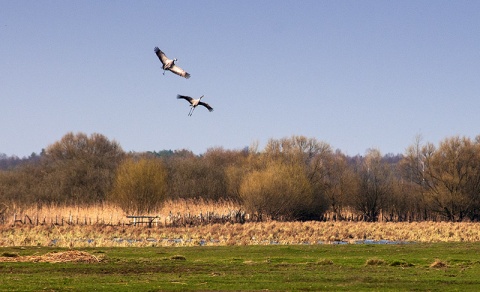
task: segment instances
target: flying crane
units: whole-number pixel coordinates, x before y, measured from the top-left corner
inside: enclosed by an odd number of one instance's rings
[[[195,108],[199,105],[201,105],[207,108],[210,112],[213,111],[213,108],[208,104],[204,102],[201,102],[201,100],[204,96],[202,95],[200,98],[196,99],[193,98],[188,96],[178,95],[177,94],[177,99],[183,99],[187,100],[190,104],[191,108],[189,113],[188,116],[190,116],[192,115]]]
[[[168,70],[178,75],[187,79],[190,78],[190,74],[185,71],[176,65],[175,63],[177,60],[175,57],[173,60],[168,58],[163,51],[162,51],[157,47],[155,47],[154,50],[157,56],[163,65],[163,71],[164,69],[163,75],[165,75],[165,71]]]

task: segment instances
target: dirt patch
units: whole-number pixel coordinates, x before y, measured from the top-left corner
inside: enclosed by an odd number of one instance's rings
[[[73,251],[57,252],[51,252],[44,255],[24,256],[17,256],[13,255],[5,256],[0,256],[0,262],[43,262],[56,263],[71,262],[92,263],[96,263],[100,262],[100,259],[93,255],[87,252],[79,251],[71,250]]]

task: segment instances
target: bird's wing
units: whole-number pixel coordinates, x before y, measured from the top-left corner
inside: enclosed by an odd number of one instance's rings
[[[163,65],[164,65],[169,61],[170,61],[164,53],[163,51],[162,51],[157,47],[156,46],[154,50],[157,56]]]
[[[175,65],[174,65],[167,70],[169,70],[174,73],[187,79],[190,78],[190,74],[185,71],[179,67]]]
[[[199,102],[199,105],[201,105],[207,108],[210,112],[214,110],[213,109],[209,104],[203,102]]]
[[[180,95],[178,93],[177,98],[178,99],[184,99],[191,103],[192,103],[193,98],[192,97]]]

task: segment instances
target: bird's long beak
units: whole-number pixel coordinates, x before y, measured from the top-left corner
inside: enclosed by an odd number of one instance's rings
[[[199,99],[201,99],[205,96],[203,94]]]

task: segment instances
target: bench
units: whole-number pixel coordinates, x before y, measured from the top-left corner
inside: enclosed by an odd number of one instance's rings
[[[160,217],[161,216],[141,216],[127,215],[126,217],[129,219],[131,219],[130,222],[133,226],[148,224],[148,227],[152,227],[153,224],[158,225]]]

